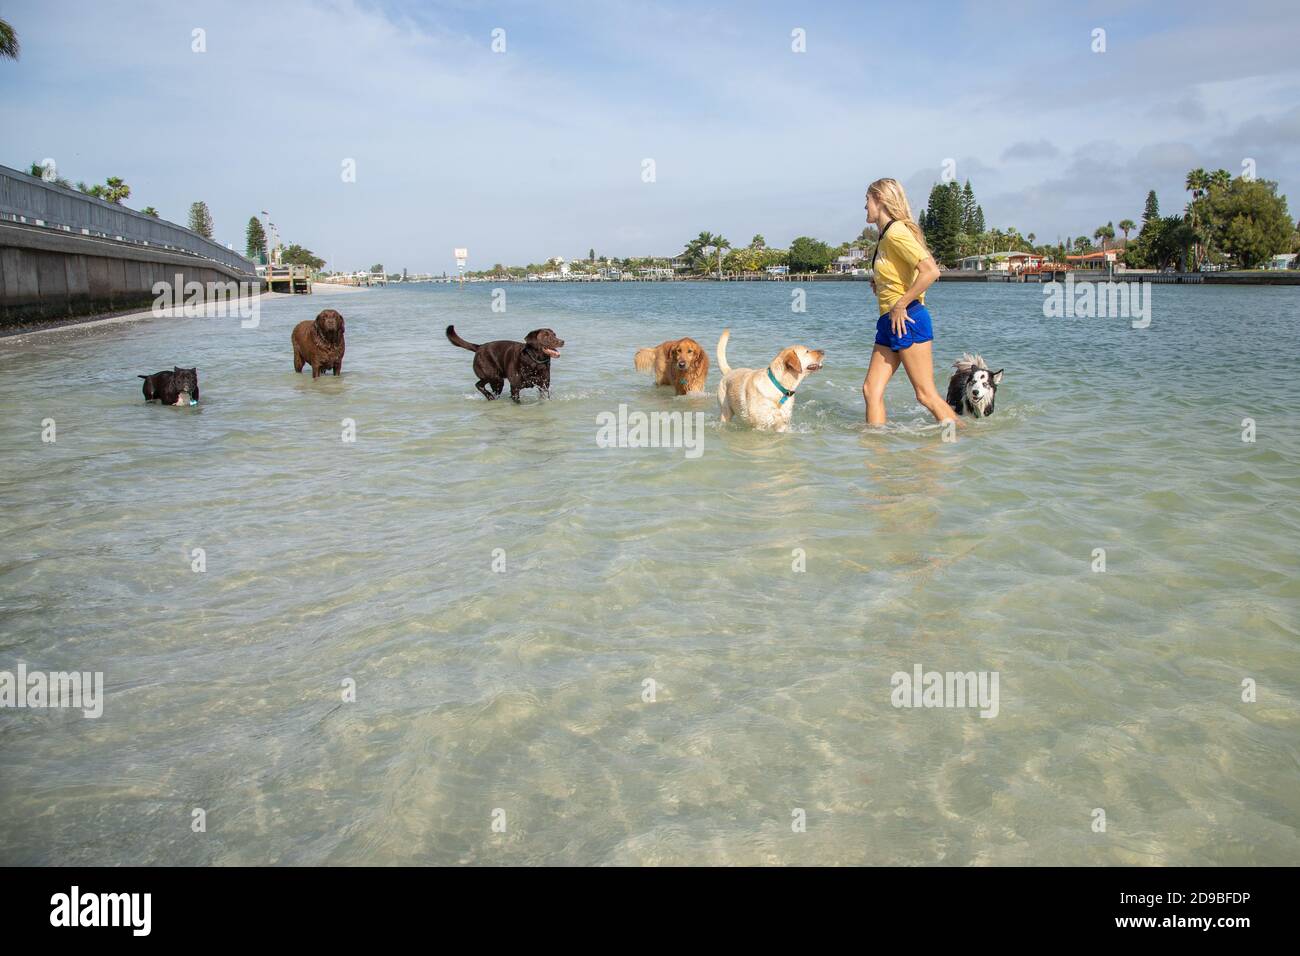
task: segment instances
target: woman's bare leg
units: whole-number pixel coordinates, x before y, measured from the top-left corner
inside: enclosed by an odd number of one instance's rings
[[[957,425],[963,425],[951,407],[939,393],[934,383],[932,348],[932,342],[914,344],[898,353],[901,357],[902,364],[913,386],[917,400],[932,413],[937,421],[955,420]]]
[[[886,423],[886,413],[883,397],[887,384],[900,362],[899,354],[876,343],[873,348],[868,371],[863,387],[863,393],[866,404],[866,420],[869,425],[878,425]]]

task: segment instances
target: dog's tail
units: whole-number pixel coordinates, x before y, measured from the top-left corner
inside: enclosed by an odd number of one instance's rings
[[[481,346],[469,342],[461,338],[456,332],[453,324],[446,327],[446,335],[450,342],[455,345],[473,352],[477,352]]]
[[[988,368],[981,356],[968,353],[963,353],[962,357],[957,360],[953,363],[953,368],[959,372],[968,373],[978,369],[987,370]]]
[[[726,346],[729,339],[730,329],[725,329],[718,342],[717,349],[717,356],[720,370],[725,377],[731,370],[726,358]]]
[[[634,366],[637,371],[642,372],[648,372],[653,371],[655,359],[656,350],[652,348],[642,348],[636,352],[634,359]]]

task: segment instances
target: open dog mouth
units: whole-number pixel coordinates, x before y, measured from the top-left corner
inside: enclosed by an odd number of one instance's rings
[[[812,363],[806,367],[806,372],[812,372],[822,369],[822,363]]]
[[[560,349],[544,346],[543,347],[543,352],[547,355],[553,357],[559,357],[560,353]]]

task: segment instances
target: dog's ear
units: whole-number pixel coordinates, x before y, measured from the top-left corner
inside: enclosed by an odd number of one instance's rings
[[[782,354],[783,364],[790,374],[797,377],[803,373],[803,368],[799,358],[797,352],[794,348],[787,348]]]
[[[338,331],[340,336],[344,335],[345,327],[345,323],[343,318],[340,313],[338,316]]]
[[[1000,384],[1003,375],[1004,369],[1001,369],[991,374],[991,381],[995,386]]]

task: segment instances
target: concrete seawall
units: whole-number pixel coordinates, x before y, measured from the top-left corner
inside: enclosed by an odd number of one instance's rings
[[[221,284],[214,297],[224,297],[228,283],[248,282],[257,290],[261,280],[218,262],[180,252],[15,223],[0,221],[0,325],[11,327],[89,315],[149,307],[155,301],[154,284],[161,281],[174,285],[180,275],[181,284],[195,282],[203,285],[203,301],[209,301],[210,283]]]

